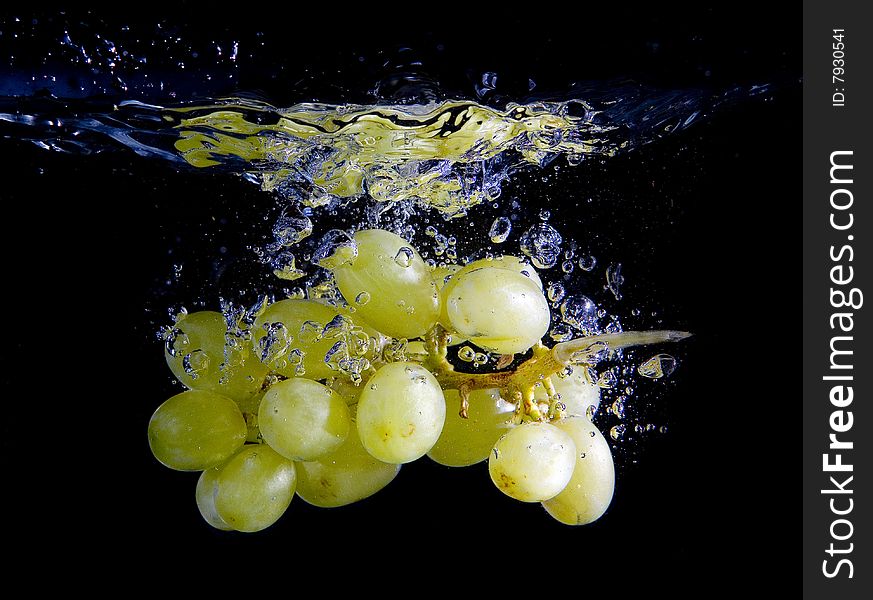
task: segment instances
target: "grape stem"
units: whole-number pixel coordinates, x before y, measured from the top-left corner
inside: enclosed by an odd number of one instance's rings
[[[516,404],[523,413],[535,421],[545,418],[534,400],[534,387],[541,383],[550,397],[549,416],[553,417],[557,411],[554,390],[550,377],[573,365],[590,365],[596,356],[629,347],[679,341],[691,337],[691,333],[672,330],[632,331],[583,337],[559,343],[550,349],[540,342],[533,349],[533,355],[513,370],[481,374],[458,373],[447,358],[449,334],[438,324],[427,336],[426,345],[428,356],[424,364],[435,376],[443,389],[457,389],[461,398],[460,416],[466,418],[470,392],[479,389],[501,389],[505,399]]]

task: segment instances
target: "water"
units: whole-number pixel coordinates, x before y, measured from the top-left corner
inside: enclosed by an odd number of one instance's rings
[[[178,93],[165,94],[131,75],[148,78],[148,54],[141,55],[95,33],[95,47],[78,44],[65,29],[58,43],[75,65],[86,64],[93,75],[109,76],[112,98],[88,95],[85,86],[68,98],[49,93],[0,98],[0,137],[25,141],[43,150],[82,156],[111,152],[132,152],[144,159],[167,163],[173,169],[238,177],[268,193],[282,212],[272,220],[272,239],[254,246],[248,260],[265,265],[276,279],[302,286],[277,294],[263,285],[254,290],[261,297],[338,297],[320,269],[333,269],[354,259],[357,253],[351,230],[376,225],[413,239],[422,225],[437,216],[442,230],[428,224],[425,233],[432,243],[421,250],[431,264],[462,263],[507,242],[514,231],[519,238],[504,251],[522,254],[549,279],[548,297],[555,305],[551,340],[564,341],[580,336],[623,331],[619,314],[572,290],[579,287],[574,258],[580,240],[563,235],[551,222],[552,210],[513,199],[504,210],[503,189],[521,173],[560,172],[558,161],[576,170],[586,161],[607,161],[688,129],[719,108],[768,92],[768,84],[717,90],[652,88],[629,82],[588,83],[558,98],[541,99],[531,93],[504,104],[492,93],[499,78],[492,72],[483,73],[474,87],[475,99],[453,99],[432,80],[399,73],[386,76],[396,84],[403,79],[404,101],[399,104],[376,83],[373,104],[301,102],[284,107],[244,95],[178,100]],[[455,222],[480,223],[477,212],[486,213],[498,209],[486,232],[492,246],[474,246],[459,257]],[[344,341],[337,341],[324,360],[358,380],[363,367]],[[622,263],[605,263],[605,289],[621,302]],[[215,67],[236,66],[238,43],[214,43]],[[283,332],[274,330],[263,340],[265,357],[288,343]],[[489,362],[489,356],[465,346],[458,358],[479,368]],[[584,250],[577,262],[583,271],[594,272],[598,259]],[[608,369],[596,376],[599,386],[613,388],[615,373]],[[398,265],[408,266],[414,252],[403,247],[394,258]],[[322,227],[341,212],[350,214],[339,229]],[[233,310],[247,310],[230,302],[229,324],[240,328]],[[192,356],[188,361],[192,375],[203,368]],[[579,208],[571,218],[584,222],[588,215]],[[250,334],[245,325],[238,331],[240,339]],[[363,306],[370,298],[358,297],[353,303]],[[535,211],[525,224],[518,216]],[[650,378],[648,365],[638,370]],[[185,46],[192,57],[200,52]]]
[[[738,298],[762,285],[750,268],[760,256],[736,242],[737,230],[753,240],[761,230],[769,187],[741,185],[741,174],[773,161],[760,150],[792,139],[785,123],[781,53],[764,53],[734,31],[714,35],[712,25],[663,34],[684,28],[667,7],[652,7],[658,19],[633,19],[622,9],[571,20],[558,10],[544,7],[516,22],[491,26],[486,40],[470,30],[471,17],[439,15],[439,22],[379,15],[358,12],[345,18],[294,26],[296,9],[235,16],[236,26],[212,27],[208,14],[127,20],[78,15],[0,18],[0,134],[10,187],[7,206],[28,206],[30,219],[13,219],[22,241],[8,248],[18,316],[34,297],[65,316],[62,361],[75,361],[77,376],[112,411],[104,432],[120,428],[126,441],[118,473],[130,473],[131,458],[143,454],[142,425],[162,398],[177,391],[164,370],[153,332],[171,322],[166,310],[221,308],[221,299],[248,310],[262,297],[331,297],[317,264],[353,251],[336,232],[377,225],[401,232],[433,264],[522,252],[522,235],[545,224],[561,235],[560,249],[541,243],[544,287],[553,291],[554,340],[582,331],[679,327],[696,332],[696,347],[668,349],[680,367],[668,377],[667,359],[658,359],[663,376],[645,366],[659,349],[603,358],[590,375],[608,386],[596,420],[616,448],[622,497],[602,526],[609,536],[629,524],[611,553],[630,570],[670,551],[674,539],[696,548],[690,524],[709,523],[736,453],[719,425],[743,426],[720,412],[742,398],[720,396],[725,346],[720,334],[762,321],[740,311]],[[381,534],[415,501],[434,521],[420,526],[468,540],[471,527],[501,533],[510,521],[524,540],[551,533],[530,509],[495,502],[479,472],[443,474],[424,464],[405,469],[397,488],[365,508],[384,517],[371,519],[362,512],[321,514],[299,505],[275,534],[283,539],[312,522],[305,538],[319,541],[340,522],[367,537]],[[164,471],[160,475],[104,497],[143,498],[135,510],[122,509],[112,523],[130,523],[130,512],[166,534],[200,530],[180,516],[188,479],[169,492]],[[423,150],[429,121],[462,113],[482,116],[492,130],[524,126],[514,138],[492,142],[461,129],[457,145],[430,159]],[[567,310],[571,322],[560,317],[560,304],[584,295],[598,310]],[[306,137],[291,117],[311,127],[336,118],[338,129]],[[281,352],[287,333],[275,330],[261,351]],[[456,520],[446,516],[445,506],[459,506],[454,491],[466,494]],[[50,250],[50,259],[19,263],[37,248]],[[92,360],[94,344],[111,351],[112,361]],[[338,363],[355,356],[348,344],[330,355]],[[225,305],[237,328],[245,329],[245,314]],[[19,397],[32,398],[32,382],[51,380],[42,369]],[[782,26],[762,27],[768,40],[778,40]],[[657,550],[634,562],[649,541],[658,539]],[[492,23],[497,16],[481,13],[477,23]],[[322,336],[326,323],[317,323],[310,333]],[[445,486],[432,486],[431,477],[446,477]],[[354,131],[356,117],[373,123]],[[710,295],[727,281],[730,293]],[[633,535],[643,523],[653,534]],[[530,117],[513,118],[519,107]]]

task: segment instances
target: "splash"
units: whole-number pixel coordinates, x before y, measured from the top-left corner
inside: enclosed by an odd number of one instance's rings
[[[501,109],[462,99],[411,105],[298,104],[282,109],[262,101],[238,97],[162,106],[138,101],[64,100],[48,97],[0,98],[0,137],[27,140],[46,150],[89,154],[127,147],[140,155],[241,176],[270,191],[309,207],[335,206],[364,196],[382,204],[409,201],[436,209],[447,218],[464,216],[475,206],[499,197],[502,184],[523,168],[546,165],[563,155],[571,166],[595,157],[610,157],[687,128],[718,105],[759,93],[761,89],[706,93],[699,90],[654,90],[627,83],[613,86],[609,96],[604,88],[588,88],[588,97],[508,104]]]
[[[199,168],[245,162],[245,173],[259,180],[263,189],[292,191],[304,205],[318,207],[339,199],[356,198],[366,195],[378,202],[413,200],[432,207],[449,216],[463,215],[472,207],[498,195],[501,183],[522,164],[543,165],[556,155],[611,154],[622,145],[610,142],[608,135],[615,127],[595,124],[597,112],[578,102],[547,103],[508,106],[503,112],[476,103],[456,101],[424,106],[342,106],[302,104],[281,111],[268,105],[232,100],[222,106],[172,109],[165,114],[179,117],[174,126],[180,135],[174,146],[188,163]],[[584,107],[581,116],[570,115],[571,103]]]

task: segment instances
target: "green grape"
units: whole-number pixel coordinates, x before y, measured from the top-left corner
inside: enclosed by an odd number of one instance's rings
[[[576,449],[572,436],[551,424],[539,422],[528,422],[512,429],[497,441],[489,458],[489,472],[492,480],[499,489],[512,498],[525,502],[541,502],[555,496],[563,490],[571,479],[576,461]]]
[[[236,403],[229,398],[212,392],[200,390],[188,390],[172,397],[157,408],[149,423],[148,434],[150,448],[159,462],[173,469],[187,471],[202,470],[223,462],[242,446],[246,438],[246,423]]]
[[[262,530],[276,522],[284,513],[293,498],[296,487],[296,470],[293,462],[281,456],[265,444],[246,446],[220,467],[214,486],[214,505],[217,515],[229,526],[235,530],[245,532],[254,532]]]
[[[543,287],[542,281],[534,267],[523,259],[512,255],[502,255],[502,256],[491,258],[485,258],[473,261],[467,264],[462,268],[453,273],[447,285],[451,285],[457,276],[485,267],[506,269],[520,273],[531,279],[542,291]]]
[[[533,281],[523,275],[507,269],[484,267],[456,275],[457,279],[445,297],[446,312],[452,329],[486,350],[502,354],[523,353],[539,341],[549,328],[550,314],[548,304],[542,292]]]
[[[343,296],[349,304],[356,307],[356,315],[383,334],[398,338],[413,338],[423,336],[437,323],[440,307],[440,299],[437,287],[429,268],[409,242],[386,230],[373,229],[359,231],[355,235],[358,251],[356,261],[338,267],[334,271],[335,280]],[[369,300],[363,304],[355,302],[363,295]]]
[[[469,405],[467,418],[462,418],[459,413],[460,405],[460,395],[456,389],[444,390],[446,405],[446,420],[438,441],[427,454],[434,461],[445,466],[460,467],[472,465],[487,459],[496,441],[512,426],[510,422],[515,406],[503,400],[497,389],[481,389],[472,391],[468,398]]]
[[[305,378],[293,378],[273,384],[266,392],[258,412],[258,425],[264,441],[279,454],[291,460],[314,460],[337,449],[347,438],[351,424],[350,416],[346,403],[341,396],[322,384]]]
[[[215,392],[239,401],[246,400],[260,391],[267,370],[244,343],[230,348],[226,343],[227,325],[223,314],[213,311],[201,311],[188,314],[175,323],[174,336],[166,341],[165,358],[170,369],[179,381],[189,388]]]
[[[195,494],[196,502],[201,515],[208,524],[217,529],[226,531],[233,530],[220,516],[215,507],[215,498],[217,490],[217,482],[220,471],[220,467],[213,467],[203,471],[197,482]]]
[[[382,462],[373,457],[364,449],[357,431],[353,428],[344,444],[333,452],[314,461],[296,463],[298,478],[297,494],[304,500],[313,505],[326,508],[342,506],[359,501],[374,494],[389,484],[400,471],[401,465]]]
[[[576,366],[568,376],[562,377],[555,375],[550,378],[555,390],[561,397],[560,401],[565,407],[563,412],[564,416],[587,416],[589,407],[598,408],[600,401],[600,387],[593,383],[590,383],[585,374],[582,366]],[[537,384],[534,390],[535,400],[539,402],[548,402],[548,395],[541,384]]]
[[[451,330],[452,326],[448,316],[446,299],[456,284],[460,276],[478,269],[488,267],[505,269],[521,273],[531,279],[542,290],[542,281],[534,268],[522,259],[511,255],[505,255],[498,257],[475,260],[460,268],[449,270],[449,267],[457,267],[457,265],[446,265],[447,272],[443,276],[444,282],[439,286],[441,293],[441,306],[440,323],[446,328]]]
[[[381,461],[394,464],[407,463],[418,459],[431,449],[438,439],[445,420],[446,408],[443,393],[435,377],[423,367],[415,363],[397,362],[382,366],[365,385],[357,405],[357,427],[363,446],[372,456]]]
[[[298,373],[298,363],[294,350],[302,351],[302,375],[310,379],[321,379],[333,376],[337,373],[325,361],[325,357],[338,340],[330,338],[317,339],[325,327],[339,315],[337,308],[317,301],[300,299],[286,299],[271,304],[256,320],[253,327],[253,340],[255,352],[270,369],[286,377],[296,377]],[[270,338],[266,326],[271,330]]]
[[[557,422],[556,426],[570,436],[574,441],[577,451],[573,475],[565,489],[556,496],[543,502],[543,506],[550,515],[562,523],[572,525],[581,525],[591,523],[602,516],[612,500],[615,480],[615,469],[609,445],[603,435],[586,417],[571,417]]]

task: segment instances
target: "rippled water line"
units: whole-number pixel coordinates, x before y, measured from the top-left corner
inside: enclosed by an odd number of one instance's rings
[[[330,204],[338,200],[366,196],[379,201],[413,200],[433,207],[450,217],[464,215],[474,205],[499,196],[501,184],[523,166],[544,165],[564,154],[572,165],[592,156],[610,156],[679,132],[709,116],[718,106],[760,94],[768,85],[713,94],[695,90],[653,90],[627,83],[606,89],[590,88],[586,97],[508,105],[502,111],[471,101],[451,101],[421,105],[336,105],[308,103],[281,109],[259,100],[234,97],[162,106],[139,101],[75,100],[32,97],[0,98],[0,137],[30,141],[43,149],[84,154],[127,148],[142,156],[239,175],[289,199],[314,207]]]

